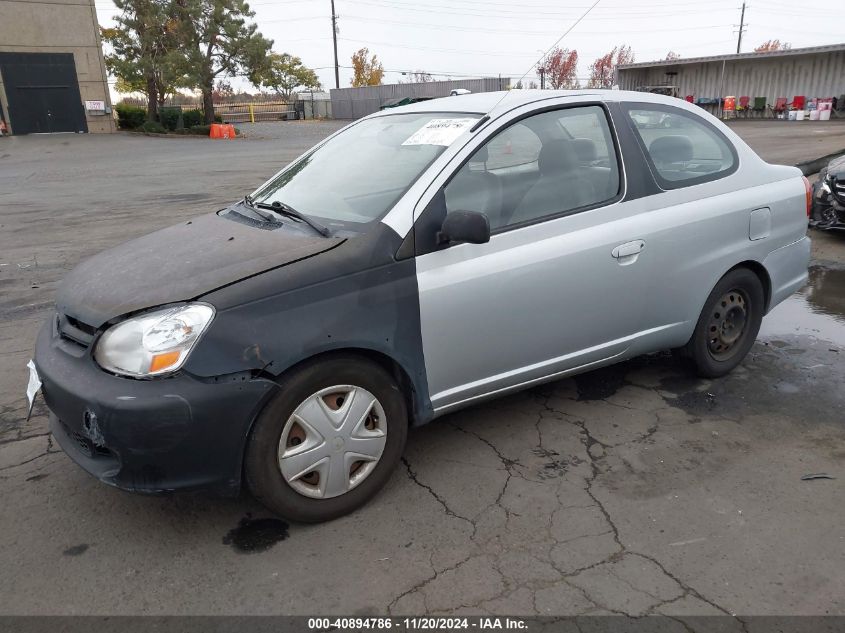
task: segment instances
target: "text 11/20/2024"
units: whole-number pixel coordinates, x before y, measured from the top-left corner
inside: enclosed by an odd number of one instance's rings
[[[414,631],[420,630],[429,631],[477,630],[510,630],[515,631],[528,629],[527,622],[519,618],[505,617],[422,617],[349,617],[323,618],[317,617],[308,619],[308,629],[315,632],[326,631],[354,631],[377,630]]]

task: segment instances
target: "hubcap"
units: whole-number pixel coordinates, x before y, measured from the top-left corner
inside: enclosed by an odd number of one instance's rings
[[[708,327],[708,350],[715,360],[725,360],[734,354],[738,348],[738,343],[743,338],[748,318],[748,302],[744,292],[734,289],[724,294],[716,303],[711,311],[711,315]]]
[[[330,498],[344,494],[361,483],[375,468],[383,452],[387,437],[387,422],[384,409],[375,396],[365,389],[348,384],[323,389],[310,396],[297,407],[287,421],[281,435],[278,450],[279,469],[286,482],[298,493],[313,498]]]

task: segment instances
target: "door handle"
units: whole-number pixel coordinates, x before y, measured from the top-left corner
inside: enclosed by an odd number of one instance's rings
[[[620,245],[614,248],[612,252],[613,257],[621,260],[639,254],[643,249],[645,245],[644,241],[640,240],[634,240]]]

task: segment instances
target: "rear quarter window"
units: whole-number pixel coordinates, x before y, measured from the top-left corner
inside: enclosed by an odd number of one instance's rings
[[[731,142],[713,125],[701,118],[677,108],[655,104],[632,104],[626,107],[629,120],[648,159],[652,173],[662,189],[675,189],[720,179],[736,171],[738,164],[737,152]]]

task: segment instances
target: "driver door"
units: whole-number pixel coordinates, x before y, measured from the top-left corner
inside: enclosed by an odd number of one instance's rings
[[[603,104],[564,108],[521,117],[487,137],[438,190],[415,223],[416,258],[423,346],[431,401],[438,412],[496,393],[605,361],[624,354],[640,331],[646,287],[650,277],[647,239],[637,213],[623,200],[624,176],[609,115]],[[455,243],[437,244],[436,233],[447,213],[458,210],[483,212],[491,221],[491,239],[483,244]]]

